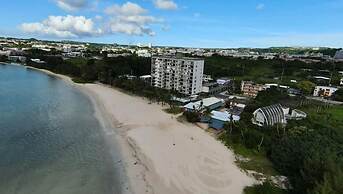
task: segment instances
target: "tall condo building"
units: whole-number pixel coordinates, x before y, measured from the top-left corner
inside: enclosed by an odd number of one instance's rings
[[[204,60],[195,58],[178,57],[156,56],[152,58],[151,72],[152,80],[152,86],[165,89],[178,91],[180,93],[188,95],[192,95],[200,93],[202,90],[202,85],[204,64]]]

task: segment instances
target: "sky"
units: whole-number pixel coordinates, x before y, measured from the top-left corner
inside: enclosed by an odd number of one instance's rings
[[[343,47],[343,0],[129,0],[10,0],[3,0],[0,7],[0,36],[27,38],[34,38],[50,40],[69,40],[105,43],[134,44],[140,43],[167,46],[218,48],[289,46],[314,46]]]

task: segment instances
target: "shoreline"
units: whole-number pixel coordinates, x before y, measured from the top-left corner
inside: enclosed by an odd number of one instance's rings
[[[82,84],[74,83],[69,76],[57,74],[47,70],[24,66],[24,67],[46,73],[50,75],[58,77],[69,83],[77,87],[89,97],[94,107],[95,115],[103,127],[105,137],[108,142],[114,143],[123,159],[120,163],[123,167],[129,182],[123,187],[123,193],[155,193],[157,194],[192,193],[196,194],[201,193],[207,194],[214,193],[222,194],[227,193],[238,194],[243,192],[244,187],[253,185],[256,181],[237,167],[235,163],[235,157],[232,151],[227,148],[219,141],[201,129],[191,124],[186,124],[178,122],[174,116],[165,113],[162,106],[155,104],[148,104],[148,102],[140,97],[132,96],[121,92],[111,87],[100,84]]]

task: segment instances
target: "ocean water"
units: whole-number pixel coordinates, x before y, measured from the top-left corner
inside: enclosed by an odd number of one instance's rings
[[[73,86],[55,77],[33,70],[18,66],[0,64],[0,194],[105,194],[120,193],[120,170],[116,169],[115,161],[119,160],[106,143],[101,126],[94,115],[94,109],[90,100],[83,93]]]

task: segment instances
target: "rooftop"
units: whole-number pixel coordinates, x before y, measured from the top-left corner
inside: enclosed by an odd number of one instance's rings
[[[227,122],[231,121],[231,114],[225,111],[223,112],[217,111],[213,111],[211,112],[212,116],[211,117],[212,119],[216,119],[222,121]],[[232,120],[235,121],[239,121],[240,119],[240,117],[235,115],[232,115]]]
[[[195,106],[195,109],[199,109],[199,108],[201,109],[205,107],[209,107],[210,106],[218,103],[223,102],[221,99],[214,97],[209,97],[211,98],[206,98],[196,102],[192,102],[184,106],[184,108],[190,109],[194,109]],[[202,108],[201,106],[202,103]]]
[[[204,59],[200,58],[189,57],[173,56],[152,56],[152,58],[159,58],[166,59],[170,59],[181,60],[179,59],[184,60],[191,60],[204,61]]]

